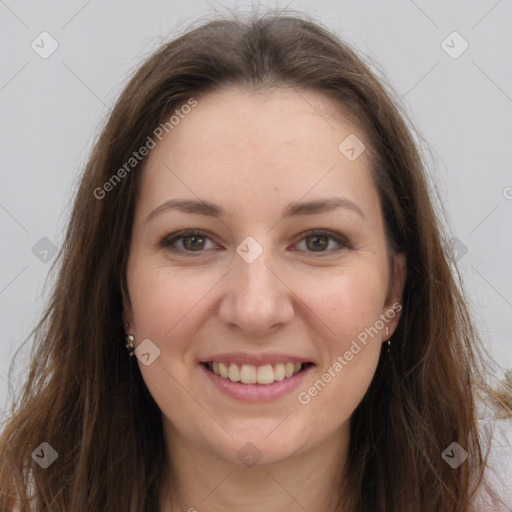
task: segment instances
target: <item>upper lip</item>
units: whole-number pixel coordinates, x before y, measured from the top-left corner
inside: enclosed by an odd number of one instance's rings
[[[237,352],[239,353],[224,353],[210,356],[199,361],[202,363],[214,362],[223,363],[232,363],[240,365],[245,364],[257,366],[261,366],[269,364],[272,365],[279,363],[295,362],[302,363],[312,363],[312,360],[302,357],[289,354],[268,353],[266,354],[251,354]]]

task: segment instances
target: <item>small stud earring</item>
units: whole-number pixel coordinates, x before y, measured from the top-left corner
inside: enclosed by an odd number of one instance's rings
[[[133,343],[135,339],[133,335],[131,334],[127,334],[126,337],[126,345],[125,345],[128,351],[130,356],[134,356],[134,345]],[[125,329],[129,327],[129,323],[125,323],[124,325]]]
[[[126,336],[127,343],[126,341],[126,347],[129,352],[129,355],[132,356],[134,355],[134,344],[133,346],[134,336],[130,334]]]

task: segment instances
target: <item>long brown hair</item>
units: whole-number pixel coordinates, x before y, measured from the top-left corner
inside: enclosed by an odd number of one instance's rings
[[[476,398],[488,392],[483,363],[486,357],[471,321],[466,299],[446,243],[425,171],[426,163],[407,123],[407,115],[393,97],[392,89],[345,43],[305,14],[272,12],[243,19],[236,16],[203,23],[160,48],[135,72],[110,114],[81,177],[65,239],[58,255],[58,276],[44,314],[31,335],[35,340],[28,377],[0,437],[0,510],[12,512],[16,500],[21,512],[29,510],[29,498],[37,511],[158,511],[160,485],[165,463],[161,413],[145,386],[136,362],[126,354],[122,324],[122,300],[126,290],[126,265],[137,192],[145,160],[116,180],[111,179],[176,108],[219,87],[235,84],[258,89],[280,86],[321,91],[356,121],[369,142],[373,177],[380,197],[391,252],[406,252],[408,267],[401,320],[393,337],[391,352],[383,351],[371,387],[351,418],[352,431],[347,476],[344,487],[350,494],[353,511],[410,512],[461,512],[470,510],[470,500],[482,476],[485,458],[478,438]],[[455,440],[471,454],[470,461],[453,470],[440,455]],[[44,470],[30,456],[45,441],[59,453],[56,461]]]

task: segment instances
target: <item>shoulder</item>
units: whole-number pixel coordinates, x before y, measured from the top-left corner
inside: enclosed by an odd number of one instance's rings
[[[508,512],[512,510],[512,417],[505,419],[498,419],[494,418],[479,421],[481,429],[481,437],[484,454],[489,447],[489,455],[483,481],[478,495],[478,499],[485,503],[485,510],[491,510],[497,512]]]

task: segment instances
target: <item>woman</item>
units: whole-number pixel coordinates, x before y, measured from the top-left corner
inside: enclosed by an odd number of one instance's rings
[[[478,420],[491,414],[476,407],[492,400],[508,415],[507,399],[488,388],[489,369],[453,272],[416,143],[391,95],[350,48],[316,23],[301,16],[268,15],[245,21],[235,18],[203,24],[162,47],[142,65],[122,93],[101,134],[79,185],[53,297],[35,333],[38,343],[24,391],[1,437],[0,509],[27,511],[30,495],[37,511],[282,511],[448,511],[507,510],[504,492],[485,470],[488,447]]]

